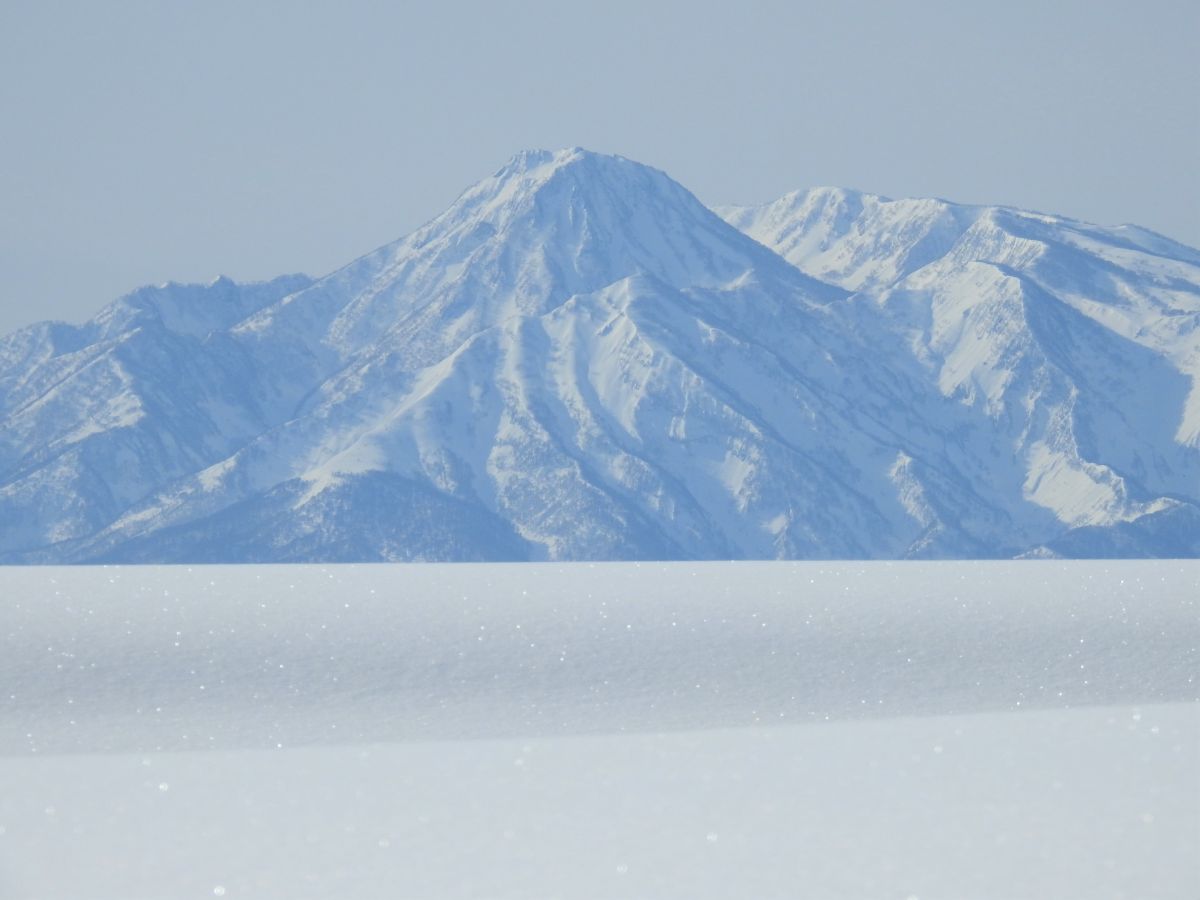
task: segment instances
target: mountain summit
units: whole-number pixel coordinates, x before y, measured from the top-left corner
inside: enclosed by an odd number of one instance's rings
[[[710,210],[666,174],[631,161],[576,149],[522,152],[422,228],[316,281],[295,275],[256,285],[161,286],[121,298],[83,326],[43,323],[0,339],[0,558],[10,562],[902,557],[1200,554],[1199,253],[1138,229],[1108,229],[1022,211],[881,198],[835,189],[800,192],[763,207]]]

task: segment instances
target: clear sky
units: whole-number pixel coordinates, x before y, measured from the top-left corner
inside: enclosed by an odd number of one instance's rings
[[[521,148],[583,145],[661,167],[711,204],[760,202],[801,186],[838,185],[882,193],[1023,206],[1109,224],[1135,222],[1200,246],[1200,4],[1193,2],[739,2],[351,2],[0,2],[0,333],[41,318],[81,320],[127,289],[162,280],[257,279],[298,270],[318,276],[418,226]]]

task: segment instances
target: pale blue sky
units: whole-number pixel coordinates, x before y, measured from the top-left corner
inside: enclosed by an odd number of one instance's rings
[[[1024,206],[1106,223],[1134,222],[1200,246],[1200,5],[1193,2],[801,3],[610,2],[585,6],[563,2],[464,3],[0,2],[0,333],[41,318],[81,319],[129,288],[161,280],[255,279],[296,270],[318,275],[405,233],[444,209],[466,185],[492,172],[519,148],[579,145],[630,157],[664,169],[711,204],[765,201],[794,188],[831,184],[885,193]]]

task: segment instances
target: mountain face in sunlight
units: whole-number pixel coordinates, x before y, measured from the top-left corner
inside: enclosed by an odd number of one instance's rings
[[[425,226],[317,281],[294,275],[261,284],[166,285],[133,292],[81,326],[45,322],[0,338],[0,559],[7,562],[881,558],[1200,556],[1200,253],[1137,227],[1106,228],[1019,210],[882,198],[833,188],[799,192],[760,207],[709,209],[663,173],[624,159],[575,150],[521,153]]]

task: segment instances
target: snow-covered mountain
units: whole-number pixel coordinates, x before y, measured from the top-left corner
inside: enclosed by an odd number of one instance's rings
[[[760,207],[722,209],[723,216],[807,273],[855,292],[845,309],[851,318],[875,317],[892,336],[891,352],[905,354],[922,367],[941,393],[981,412],[1001,454],[1011,454],[1023,475],[1021,494],[1025,501],[1048,510],[1070,529],[1033,550],[1071,555],[1196,555],[1200,550],[1196,501],[1200,492],[1200,252],[1135,226],[1104,228],[1060,217],[1005,208],[960,206],[937,200],[893,200],[837,188],[794,193]]]
[[[819,190],[717,215],[663,173],[627,160],[576,150],[521,153],[424,227],[315,282],[296,275],[257,285],[166,286],[134,292],[82,326],[43,323],[0,339],[0,558],[10,562],[485,559],[747,558],[1068,555],[1200,555],[1200,253],[1135,228],[1107,229],[1030,213]]]

